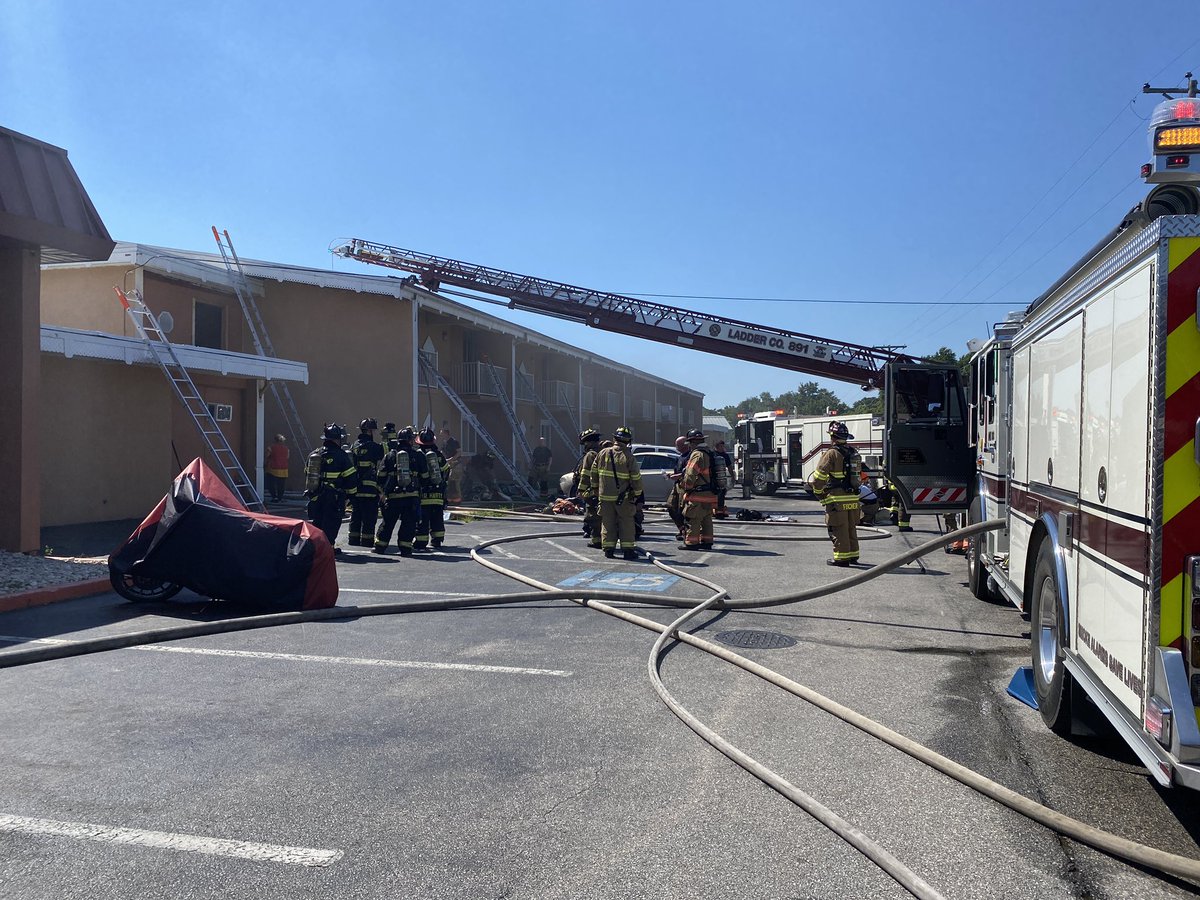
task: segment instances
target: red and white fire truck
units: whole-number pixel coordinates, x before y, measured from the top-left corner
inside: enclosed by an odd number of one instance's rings
[[[971,430],[978,467],[978,490],[970,512],[972,520],[1003,518],[1007,527],[975,540],[967,557],[970,588],[979,598],[1002,595],[1030,615],[1032,684],[1043,720],[1057,733],[1069,734],[1088,701],[1104,713],[1160,783],[1200,788],[1200,632],[1200,332],[1197,327],[1200,281],[1200,165],[1194,175],[1191,154],[1200,162],[1200,102],[1194,97],[1159,104],[1151,127],[1156,160],[1143,167],[1143,177],[1158,185],[1120,224],[1023,311],[1000,323],[986,342],[972,342]]]

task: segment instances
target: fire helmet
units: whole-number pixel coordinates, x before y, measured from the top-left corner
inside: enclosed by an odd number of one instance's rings
[[[360,430],[365,432],[371,430],[376,430],[378,426],[376,419],[369,417],[362,420],[360,424]]]
[[[412,427],[406,427],[397,431],[396,439],[402,442],[411,443],[414,437],[414,433]]]
[[[599,440],[601,436],[599,431],[593,427],[589,427],[580,433],[579,438],[579,443],[584,444],[590,442]]]
[[[686,435],[686,441],[693,443],[702,442],[706,439],[701,429],[690,429]]]
[[[419,442],[424,445],[429,446],[433,446],[436,442],[436,434],[432,429],[427,428],[420,431],[419,436]]]
[[[627,426],[621,426],[616,429],[613,434],[614,439],[621,443],[631,443],[633,439],[632,431]]]
[[[834,421],[830,423],[828,430],[830,436],[836,440],[848,440],[853,439],[853,435],[849,433],[847,426],[842,422],[838,421]]]
[[[345,433],[343,428],[339,425],[331,423],[324,426],[323,433],[324,440],[337,441],[339,442],[345,439]]]

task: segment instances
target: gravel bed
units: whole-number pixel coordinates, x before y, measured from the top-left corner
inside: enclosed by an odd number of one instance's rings
[[[0,551],[0,595],[12,594],[69,583],[108,577],[107,557],[45,557]]]

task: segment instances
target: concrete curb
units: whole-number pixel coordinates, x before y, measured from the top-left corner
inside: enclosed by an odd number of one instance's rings
[[[69,583],[0,597],[0,612],[7,612],[105,593],[111,591],[111,583],[107,577]]]

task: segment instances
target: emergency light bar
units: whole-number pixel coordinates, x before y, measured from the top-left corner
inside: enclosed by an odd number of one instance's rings
[[[1194,160],[1189,154],[1200,150],[1200,98],[1190,97],[1163,101],[1156,106],[1150,118],[1152,161],[1141,166],[1141,175],[1148,183],[1200,182],[1200,155]]]

